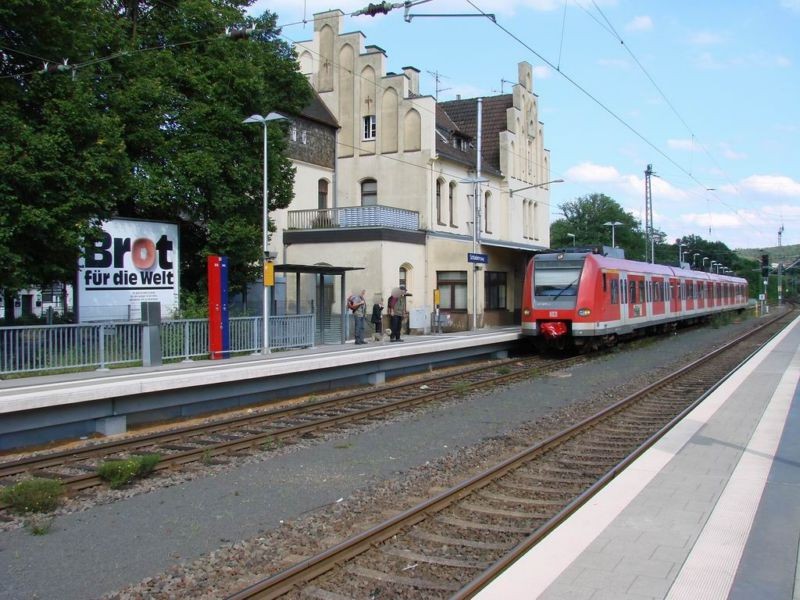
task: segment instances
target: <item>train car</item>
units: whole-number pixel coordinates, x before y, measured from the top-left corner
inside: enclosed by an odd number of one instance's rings
[[[576,249],[535,255],[527,265],[523,288],[522,315],[522,335],[536,337],[543,346],[562,348],[571,345],[588,348],[612,345],[618,338],[640,332],[655,332],[673,330],[678,323],[702,320],[721,312],[745,309],[748,303],[748,284],[743,278],[696,271],[605,256],[597,249],[586,251]]]

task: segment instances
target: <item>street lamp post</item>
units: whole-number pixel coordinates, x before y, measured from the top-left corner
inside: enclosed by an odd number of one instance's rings
[[[702,260],[702,267],[704,271],[705,269],[705,264],[707,260],[710,260],[709,257],[703,257]]]
[[[678,242],[678,251],[679,249],[678,256],[678,266],[680,269],[682,263],[683,255],[682,248],[686,247],[686,245],[682,243]]]
[[[565,234],[572,239],[572,244],[573,248],[576,247],[576,238],[575,234],[569,233]]]
[[[694,268],[696,268],[697,264],[697,257],[701,255],[698,253],[693,253],[693,257],[692,266]]]
[[[258,114],[252,115],[242,122],[246,124],[259,123],[263,125],[263,190],[262,211],[263,243],[262,276],[264,277],[263,296],[263,333],[262,354],[270,354],[269,341],[269,288],[266,278],[267,264],[271,259],[269,252],[268,205],[268,122],[287,118],[277,113],[271,112],[265,117]]]
[[[544,187],[545,186],[554,183],[561,183],[565,181],[562,179],[557,179],[541,183],[532,185],[517,189],[511,189],[509,193],[509,197],[513,197],[514,193],[534,188]]]
[[[614,221],[612,222],[606,222],[605,221],[604,226],[610,226],[612,229],[612,248],[616,248],[615,241],[615,227],[618,226],[623,225],[623,223],[618,221]]]

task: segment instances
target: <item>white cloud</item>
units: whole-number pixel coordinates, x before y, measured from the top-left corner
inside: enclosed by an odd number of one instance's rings
[[[779,196],[800,197],[800,182],[796,181],[788,176],[774,175],[753,175],[742,180],[739,185],[739,188],[752,192],[775,196]]]
[[[724,158],[731,160],[742,160],[747,158],[747,155],[748,154],[736,151],[732,148],[726,142],[721,142],[719,145],[721,151]]]
[[[800,13],[800,0],[781,0],[780,4],[782,7],[792,11]]]
[[[650,16],[636,16],[629,22],[625,25],[625,29],[630,32],[643,31],[650,31],[653,27],[653,22]]]
[[[720,44],[724,41],[724,37],[720,34],[706,31],[701,31],[690,35],[689,42],[694,45],[700,45],[704,46]]]
[[[567,169],[566,178],[570,183],[597,184],[605,184],[609,189],[636,199],[644,197],[644,177],[632,174],[621,174],[614,166],[600,165],[588,161]],[[651,181],[653,196],[662,200],[683,201],[690,197],[686,192],[675,187],[665,180],[655,177]]]
[[[584,162],[567,170],[566,174],[568,181],[587,183],[619,183],[621,180],[621,176],[615,167],[599,165],[588,162]]]
[[[547,79],[551,77],[553,73],[550,67],[542,65],[538,66],[533,66],[532,71],[534,78],[534,82],[537,79]]]

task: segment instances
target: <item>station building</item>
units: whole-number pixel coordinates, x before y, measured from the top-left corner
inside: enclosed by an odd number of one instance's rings
[[[278,231],[271,237],[277,263],[361,267],[348,275],[347,287],[351,290],[367,289],[368,300],[387,297],[393,287],[404,285],[410,293],[411,327],[426,327],[434,310],[434,290],[439,290],[440,308],[454,329],[518,323],[524,267],[532,253],[549,247],[549,152],[545,147],[530,63],[518,64],[518,80],[509,94],[441,102],[419,92],[419,69],[405,66],[400,73],[386,72],[387,52],[376,46],[366,45],[362,32],[342,33],[343,11],[333,10],[315,15],[313,39],[295,44],[301,68],[317,95],[301,116],[293,117],[287,131],[290,155],[296,167],[295,198],[290,208],[271,214]],[[331,281],[331,311],[341,312]],[[316,294],[312,286],[302,286],[306,294]]]

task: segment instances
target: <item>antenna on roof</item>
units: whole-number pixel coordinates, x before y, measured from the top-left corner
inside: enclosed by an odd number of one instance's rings
[[[435,99],[438,103],[438,98],[439,92],[449,90],[453,88],[441,88],[439,85],[442,78],[449,78],[446,76],[442,75],[437,71],[426,71],[434,77],[435,83]]]

